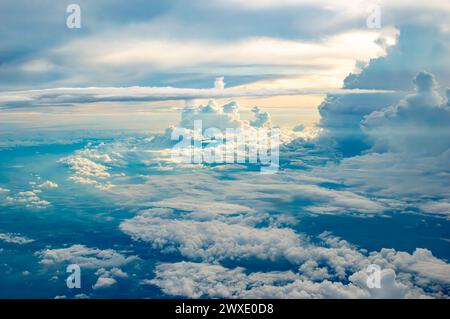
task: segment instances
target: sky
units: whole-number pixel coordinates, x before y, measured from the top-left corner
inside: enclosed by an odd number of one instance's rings
[[[450,6],[446,1],[375,1],[249,0],[97,1],[4,0],[0,2],[0,292],[0,298],[446,298],[450,297]],[[235,152],[261,146],[251,137],[244,142],[238,138],[259,130],[277,132],[278,141],[271,140],[270,165],[262,162],[184,162],[172,154],[181,148],[176,134],[184,134],[193,145],[187,150],[226,158],[229,147]],[[82,287],[68,288],[66,266],[73,264],[82,268]],[[80,28],[69,28],[66,21],[74,13],[65,11],[71,3],[80,7]],[[367,285],[369,264],[380,268],[380,287],[373,289]],[[206,134],[233,128],[234,135],[223,140]],[[198,120],[204,127],[196,131]]]
[[[31,103],[35,106],[75,104],[89,104],[93,106],[89,113],[99,112],[98,101],[111,100],[123,105],[136,101],[147,101],[146,106],[162,106],[183,107],[183,99],[199,99],[241,97],[240,103],[247,108],[254,106],[285,108],[279,124],[294,127],[292,109],[310,108],[306,124],[311,125],[319,120],[318,114],[314,110],[328,92],[343,88],[343,81],[348,74],[357,72],[372,59],[386,54],[387,48],[395,42],[400,27],[418,24],[432,28],[447,29],[449,6],[443,1],[420,2],[387,1],[381,2],[349,1],[344,4],[335,4],[325,1],[252,1],[244,3],[217,0],[213,1],[135,1],[125,6],[119,1],[79,1],[80,13],[80,28],[69,29],[65,24],[70,14],[65,11],[70,2],[32,1],[2,1],[1,8],[2,21],[0,53],[0,106],[13,108]],[[89,93],[60,91],[52,98],[49,91],[23,92],[48,89],[102,87]],[[379,25],[369,25],[370,15],[381,7]],[[216,78],[221,79],[221,86],[231,90],[203,91],[215,87]],[[11,121],[22,121],[24,111],[15,110]],[[126,87],[146,87],[146,93]],[[437,60],[435,68],[442,71]]]

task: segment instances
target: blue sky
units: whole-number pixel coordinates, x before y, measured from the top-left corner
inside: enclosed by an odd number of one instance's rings
[[[66,1],[1,1],[0,6],[0,267],[0,298],[156,298],[177,297],[200,298],[449,298],[450,288],[450,205],[449,201],[450,143],[450,6],[444,1],[350,1],[342,2],[298,0],[128,1],[77,1],[81,9],[81,29],[66,28]],[[279,165],[275,174],[261,174],[261,163],[183,163],[172,158],[174,130],[181,131],[192,137],[200,151],[221,152],[235,142],[204,141],[193,128],[196,120],[203,120],[204,128],[280,129]],[[78,264],[82,270],[82,288],[69,290],[65,282],[68,264]],[[380,266],[381,288],[367,287],[367,265]],[[379,29],[366,24],[377,3],[381,19]]]

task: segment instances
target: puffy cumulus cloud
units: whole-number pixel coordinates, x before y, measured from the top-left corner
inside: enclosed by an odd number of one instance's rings
[[[252,110],[255,116],[255,119],[250,122],[251,126],[259,128],[264,127],[270,127],[271,125],[271,118],[269,113],[268,112],[264,112],[258,107],[254,107]]]
[[[215,101],[211,100],[207,105],[193,106],[187,106],[182,110],[180,126],[183,128],[194,130],[194,121],[201,121],[203,129],[212,128],[217,128],[224,131],[227,128],[237,128],[242,126],[238,109],[239,105],[235,102],[231,102],[222,106],[218,106]]]
[[[155,285],[161,288],[165,294],[195,298],[205,297],[216,298],[340,298],[417,298],[426,296],[420,288],[410,287],[395,281],[395,274],[391,269],[383,270],[381,274],[381,289],[369,289],[366,284],[364,275],[360,273],[353,275],[347,284],[325,280],[320,282],[315,282],[290,271],[278,272],[260,272],[246,273],[245,269],[240,267],[232,269],[217,265],[202,263],[181,262],[172,264],[161,264],[156,267],[156,275],[154,279],[144,281],[143,283]]]
[[[43,183],[39,185],[38,184],[38,188],[45,189],[53,189],[58,188],[58,184],[55,183],[51,181],[48,180]]]
[[[359,154],[370,147],[370,142],[360,127],[361,122],[365,116],[373,112],[384,108],[389,105],[398,101],[401,96],[397,93],[390,93],[386,94],[374,94],[362,95],[358,94],[352,95],[343,95],[337,96],[329,94],[319,106],[319,112],[321,117],[319,126],[324,129],[316,142],[324,144],[328,143],[345,156],[353,156]]]
[[[70,157],[61,160],[61,163],[69,164],[71,167],[77,174],[90,177],[105,178],[110,176],[105,166],[92,161],[92,160],[82,157]]]
[[[8,205],[23,205],[28,208],[40,209],[44,209],[50,205],[50,202],[47,201],[42,199],[38,196],[39,191],[38,190],[34,190],[32,191],[25,191],[19,192],[13,196],[7,196],[5,199],[5,203]]]
[[[158,286],[167,294],[184,296],[193,298],[206,297],[239,298],[414,298],[437,297],[445,296],[448,286],[448,264],[432,256],[430,251],[423,249],[417,249],[412,255],[405,252],[397,252],[392,249],[384,249],[379,252],[373,252],[367,255],[362,253],[348,243],[327,234],[321,236],[327,246],[310,246],[304,253],[304,261],[299,263],[298,272],[287,271],[279,272],[248,272],[240,267],[229,269],[217,264],[184,262],[172,264],[161,264],[156,267],[156,275],[154,279],[144,281],[144,283]],[[367,285],[368,274],[365,269],[372,262],[383,268],[380,274],[381,288],[369,289]],[[345,272],[340,276],[331,276],[332,272],[339,271],[339,266],[345,266]],[[434,287],[430,292],[429,287]],[[318,267],[319,262],[322,266]]]
[[[370,289],[366,289],[369,298],[386,299],[418,298],[430,298],[419,288],[415,287],[396,281],[396,274],[394,270],[390,269],[382,269],[380,276],[380,288]],[[350,276],[349,280],[354,283],[361,287],[367,287],[367,283],[368,275],[365,271],[360,271]]]
[[[358,73],[348,75],[344,81],[343,88],[374,89],[395,90],[395,93],[364,95],[343,95],[337,96],[330,93],[319,107],[321,118],[320,125],[324,130],[322,137],[322,142],[334,143],[336,147],[345,156],[351,156],[359,154],[372,146],[372,142],[361,128],[364,118],[375,112],[380,111],[404,98],[407,91],[411,89],[412,84],[411,79],[423,70],[433,73],[444,87],[450,85],[448,69],[450,70],[447,57],[450,53],[449,40],[449,33],[445,30],[423,24],[401,25],[397,43],[389,48],[386,55],[372,60]],[[417,79],[415,84],[422,89],[413,97],[408,97],[414,104],[426,102],[417,99],[429,99],[426,103],[436,105],[435,94],[433,88],[433,83],[421,76]],[[428,125],[432,125],[433,118],[424,117],[423,121],[429,121]],[[420,128],[416,128],[415,132],[420,132]]]
[[[151,284],[159,286],[166,293],[170,295],[186,296],[192,298],[208,297],[217,298],[242,298],[249,288],[258,289],[258,287],[266,285],[274,285],[275,283],[292,282],[296,277],[294,273],[290,272],[254,273],[246,275],[243,268],[228,269],[222,266],[204,263],[181,262],[172,264],[161,264],[156,267],[156,277],[151,280],[145,280],[142,284]]]
[[[179,126],[182,128],[193,130],[194,128],[194,121],[201,121],[203,129],[212,128],[217,128],[224,131],[228,128],[239,128],[248,129],[252,127],[257,128],[268,127],[272,127],[270,114],[261,110],[260,107],[253,107],[252,111],[254,115],[254,119],[248,121],[240,119],[239,104],[235,101],[231,101],[221,106],[218,105],[214,100],[210,100],[207,105],[194,106],[189,104],[183,109]]]
[[[325,167],[315,165],[312,169],[312,175],[337,181],[346,186],[348,190],[377,200],[397,211],[418,211],[423,213],[448,216],[448,174],[450,150],[450,111],[447,92],[447,101],[442,97],[444,88],[449,85],[448,64],[447,56],[450,52],[448,44],[449,34],[445,30],[422,25],[408,26],[400,27],[400,33],[397,43],[389,49],[386,56],[374,59],[357,74],[350,74],[344,81],[344,88],[398,89],[396,93],[370,95],[344,95],[338,96],[328,95],[319,108],[321,117],[319,137],[311,142],[308,150],[308,141],[293,142],[285,150],[292,153],[286,155],[287,161],[294,158],[293,164],[298,163],[309,168],[302,160],[304,150],[311,154],[311,149],[327,158]],[[414,84],[416,91],[407,93]],[[329,150],[335,150],[337,157]]]
[[[22,244],[26,244],[34,242],[34,240],[18,234],[8,233],[0,233],[0,240],[1,240],[7,243],[17,244],[22,245]]]
[[[148,242],[154,249],[160,249],[165,252],[178,252],[184,256],[196,259],[207,260],[236,259],[248,259],[254,257],[264,260],[279,260],[290,247],[299,246],[299,239],[291,229],[265,228],[256,228],[238,224],[229,224],[219,221],[204,221],[167,219],[153,216],[152,212],[144,212],[120,224],[120,229],[134,239]]]
[[[74,174],[68,178],[78,184],[92,185],[103,190],[110,188],[112,185],[106,181],[112,175],[107,171],[111,168],[107,165],[113,162],[110,156],[116,155],[119,159],[121,155],[117,153],[110,155],[104,152],[102,153],[97,149],[103,145],[95,146],[89,144],[86,148],[78,151],[73,155],[61,159],[57,162],[67,165]]]
[[[116,285],[120,282],[128,278],[128,274],[121,269],[116,267],[110,268],[103,268],[103,267],[96,270],[94,274],[98,277],[94,285],[91,286],[94,291],[100,291],[108,289]]]
[[[426,72],[421,72],[413,79],[416,86],[416,93],[409,95],[397,104],[382,110],[371,113],[362,122],[363,131],[367,134],[372,141],[374,151],[405,152],[413,156],[423,155],[433,156],[438,155],[450,148],[450,107],[447,103],[443,104],[443,99],[436,90],[437,85],[433,75]]]
[[[279,130],[270,130],[270,114],[259,110],[256,113],[255,125],[264,126],[264,130],[253,126],[248,120],[241,120],[238,103],[234,101],[219,106],[214,100],[210,100],[207,104],[194,106],[189,103],[183,108],[180,121],[177,126],[168,127],[163,134],[157,134],[123,138],[118,138],[111,142],[95,144],[89,144],[83,149],[77,151],[72,155],[60,159],[59,163],[67,165],[73,173],[70,179],[80,184],[91,184],[104,190],[116,186],[109,182],[117,176],[111,172],[121,170],[121,174],[126,174],[128,166],[141,165],[161,170],[168,170],[190,166],[194,160],[199,166],[216,161],[220,164],[231,164],[237,166],[235,157],[243,158],[244,164],[250,164],[250,154],[258,158],[258,162],[251,164],[260,166],[276,165],[272,160],[276,161],[275,152],[270,152],[277,147],[282,139],[290,137],[282,135],[279,140],[275,138]],[[187,154],[199,154],[201,160],[197,160],[197,155],[193,158]]]
[[[0,186],[0,194],[4,193],[9,192],[9,190],[4,188],[1,188]]]
[[[374,253],[369,257],[373,262],[378,264],[382,267],[391,267],[397,271],[416,274],[417,280],[424,279],[428,281],[433,281],[442,283],[448,286],[450,285],[450,265],[444,261],[433,256],[430,250],[417,248],[412,254],[404,252],[397,252],[392,249],[382,249],[379,253]]]
[[[197,260],[211,261],[228,260],[246,260],[257,259],[275,262],[287,261],[295,265],[300,265],[310,259],[327,263],[330,271],[329,277],[336,277],[345,278],[347,271],[362,263],[365,258],[363,254],[345,241],[333,239],[332,235],[324,234],[319,238],[324,246],[315,246],[302,236],[296,233],[290,228],[282,228],[274,226],[266,227],[258,227],[247,223],[245,219],[234,219],[204,220],[202,216],[181,214],[177,215],[170,211],[146,210],[136,216],[121,223],[120,229],[136,240],[148,242],[152,248],[168,253],[177,252],[183,256]]]
[[[117,282],[114,278],[106,277],[99,277],[96,282],[93,286],[92,288],[95,290],[100,289],[105,289],[110,287],[116,284]]]
[[[110,268],[123,266],[137,259],[137,256],[126,256],[114,250],[110,249],[100,250],[102,249],[87,247],[83,245],[74,245],[66,248],[54,249],[45,249],[35,253],[41,259],[40,262],[43,265],[50,266],[62,263],[66,263],[77,264],[81,267],[86,268]]]
[[[344,88],[403,90],[403,91],[412,89],[412,85],[410,81],[417,73],[423,70],[427,70],[436,75],[438,81],[447,86],[450,84],[450,76],[448,56],[450,53],[450,34],[446,28],[429,23],[411,23],[400,25],[398,38],[396,44],[390,47],[385,56],[371,60],[369,64],[359,73],[353,74],[349,74],[344,81]]]
[[[444,101],[437,89],[438,85],[433,75],[427,72],[419,72],[413,81],[416,86],[416,91],[406,96],[397,103],[366,115],[361,122],[360,126],[370,149],[366,150],[365,154],[344,159],[337,164],[329,164],[323,168],[314,168],[314,175],[337,179],[352,189],[391,199],[400,210],[407,210],[413,207],[427,213],[448,216],[448,175],[450,152],[450,110],[449,101]]]
[[[413,254],[387,249],[370,253],[326,232],[317,237],[315,242],[289,228],[283,228],[275,226],[262,227],[246,222],[246,217],[228,219],[225,213],[220,220],[195,214],[195,208],[191,207],[185,212],[177,212],[167,208],[158,208],[144,211],[136,216],[121,223],[120,229],[136,240],[146,242],[154,249],[166,254],[179,255],[192,261],[199,261],[217,264],[211,268],[200,270],[204,264],[180,263],[188,266],[181,281],[170,276],[176,276],[176,271],[168,265],[157,268],[155,279],[145,282],[160,286],[165,293],[194,297],[208,296],[213,297],[249,297],[284,298],[288,297],[303,298],[395,298],[432,296],[437,297],[445,295],[448,283],[448,264],[432,255],[430,251],[425,249],[417,249]],[[236,284],[232,282],[225,286],[228,270],[216,263],[223,262],[239,265],[255,259],[270,262],[274,266],[289,263],[298,271],[294,274],[286,271],[280,279],[279,273],[250,273],[244,276],[245,271],[241,269],[233,269],[231,277],[236,278],[243,275],[245,280],[236,280]],[[367,290],[365,283],[367,278],[366,267],[370,264],[376,264],[384,269],[381,275],[383,289],[376,291]],[[268,284],[253,284],[243,285],[248,276],[270,278]],[[423,291],[433,285],[433,293],[427,293]],[[286,283],[281,286],[276,278]],[[261,285],[259,289],[253,289],[255,285]],[[172,206],[168,204],[160,206]]]
[[[95,290],[102,289],[106,289],[118,283],[117,279],[123,279],[128,278],[128,274],[121,270],[120,268],[115,267],[108,270],[104,268],[99,268],[94,274],[99,276],[95,284],[91,287]]]

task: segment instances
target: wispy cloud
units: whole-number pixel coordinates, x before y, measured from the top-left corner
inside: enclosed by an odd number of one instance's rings
[[[165,87],[143,87],[136,86],[132,87],[98,87],[76,88],[60,88],[6,92],[0,93],[0,105],[12,107],[21,107],[41,105],[48,105],[71,104],[101,102],[151,101],[180,100],[243,97],[257,97],[291,95],[326,94],[342,94],[385,93],[390,91],[377,90],[345,89],[326,88],[294,89],[276,88],[272,89],[250,88],[239,88],[241,87],[222,89],[212,88],[200,89]]]

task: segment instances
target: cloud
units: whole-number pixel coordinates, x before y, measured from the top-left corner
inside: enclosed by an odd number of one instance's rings
[[[442,260],[438,259],[432,255],[430,250],[417,248],[411,255],[405,252],[397,252],[392,249],[383,249],[377,254],[370,256],[375,263],[379,263],[381,267],[382,265],[388,263],[400,271],[414,273],[418,276],[446,284],[450,284],[450,265]]]
[[[344,81],[344,88],[363,88],[391,90],[407,91],[412,89],[411,79],[419,72],[425,70],[434,74],[439,82],[446,86],[450,85],[449,63],[447,57],[450,51],[449,39],[450,35],[447,28],[438,25],[434,23],[418,22],[413,23],[404,23],[400,25],[397,43],[389,48],[385,56],[374,59],[358,74],[349,74]]]
[[[432,255],[430,251],[425,249],[417,249],[413,254],[387,249],[368,253],[349,243],[326,232],[320,235],[314,242],[289,228],[269,227],[259,227],[252,223],[247,223],[245,216],[237,219],[224,213],[218,222],[214,216],[205,219],[204,215],[195,215],[195,206],[181,206],[177,208],[188,209],[183,212],[176,212],[166,208],[159,208],[141,212],[136,216],[121,223],[120,229],[134,239],[148,243],[152,248],[173,256],[179,255],[192,261],[203,262],[198,264],[187,263],[165,264],[156,268],[156,278],[144,282],[160,286],[165,293],[197,298],[202,296],[232,298],[339,298],[411,298],[424,297],[428,294],[422,291],[431,285],[435,285],[434,292],[427,295],[438,297],[444,293],[447,282],[448,264]],[[270,261],[273,267],[287,262],[297,268],[298,272],[266,273],[252,272],[245,276],[245,270],[238,268],[231,270],[217,264],[224,262],[240,265],[256,259],[262,261]],[[383,290],[371,291],[365,286],[367,275],[365,270],[368,265],[374,263],[383,268],[381,280],[383,284]],[[246,281],[260,276],[271,279],[266,283],[250,282],[247,287]],[[180,271],[184,279],[179,279],[175,265],[187,268]],[[236,280],[224,285],[228,280],[228,275]],[[170,207],[170,203],[165,204],[161,203],[161,207]],[[206,263],[215,264],[210,268]],[[348,280],[352,284],[343,284]]]
[[[416,24],[414,25],[401,25],[397,43],[389,48],[386,55],[372,60],[358,73],[350,74],[345,78],[343,88],[394,90],[395,93],[368,95],[345,95],[335,96],[330,93],[319,107],[321,117],[320,126],[324,129],[322,143],[334,143],[339,151],[345,156],[351,156],[358,155],[372,147],[372,142],[361,128],[366,117],[375,117],[377,113],[392,105],[396,105],[401,99],[405,98],[406,92],[412,89],[412,79],[420,72],[425,70],[434,74],[438,82],[445,87],[450,85],[448,72],[449,66],[447,57],[450,53],[449,40],[449,33],[441,28],[424,24]],[[416,98],[428,98],[428,101],[411,101],[411,103],[425,103],[436,105],[437,100],[429,100],[437,97],[432,82],[424,83],[419,82],[428,80],[421,76],[416,82],[422,89],[418,91]],[[416,135],[415,132],[421,132],[425,137],[428,132],[420,126],[413,128],[403,127],[396,132],[402,132],[408,129],[408,133]],[[437,118],[424,117],[423,121],[429,121],[428,125]],[[424,112],[431,109],[423,109]],[[404,120],[412,120],[405,117]],[[439,111],[435,109],[434,114]],[[414,98],[410,96],[406,99]]]
[[[372,142],[372,147],[374,151],[405,152],[414,156],[432,156],[441,154],[450,148],[450,106],[443,104],[443,99],[436,90],[436,80],[432,74],[425,72],[419,72],[413,80],[416,86],[416,93],[407,96],[397,104],[382,110],[373,112],[365,117],[361,124],[363,130],[369,137]]]
[[[368,255],[346,241],[333,236],[328,233],[324,233],[319,236],[320,244],[314,244],[308,239],[289,228],[265,227],[258,228],[249,224],[240,223],[235,219],[219,221],[209,220],[203,221],[197,215],[175,214],[167,210],[161,211],[150,210],[142,212],[132,219],[126,220],[120,225],[120,229],[134,239],[148,243],[153,248],[167,254],[177,253],[192,260],[209,262],[232,261],[236,263],[255,259],[270,261],[274,263],[288,262],[299,267],[301,274],[312,280],[337,279],[345,279],[350,272],[356,272],[366,268],[369,263],[377,264],[384,268],[391,268],[397,271],[416,274],[417,276],[444,283],[448,281],[444,274],[448,272],[448,264],[434,257],[429,250],[418,249],[411,255],[407,253],[384,249],[379,252],[372,252]],[[436,270],[426,272],[426,268]]]
[[[433,201],[426,202],[418,206],[423,211],[427,213],[436,214],[449,215],[450,217],[450,204],[448,201],[444,200],[439,201],[431,200]]]
[[[132,5],[124,15],[115,2],[95,4],[83,3],[92,23],[74,37],[55,36],[52,26],[58,9],[37,24],[40,10],[33,6],[26,9],[35,27],[6,37],[0,46],[2,65],[0,77],[7,80],[0,95],[0,104],[5,107],[189,99],[181,115],[180,127],[192,130],[194,120],[201,119],[206,127],[263,127],[271,125],[271,116],[258,107],[254,109],[255,119],[242,120],[238,103],[194,105],[189,100],[201,98],[262,97],[299,94],[328,94],[320,108],[322,133],[318,139],[297,140],[282,148],[280,172],[272,177],[262,176],[244,165],[197,166],[181,165],[169,160],[171,128],[164,135],[118,138],[111,142],[91,144],[58,161],[67,167],[72,181],[101,188],[112,206],[138,213],[120,221],[120,230],[135,240],[136,252],[152,249],[174,263],[157,263],[155,277],[142,283],[159,286],[165,294],[188,297],[261,298],[384,298],[448,297],[449,264],[426,249],[367,251],[327,232],[311,237],[297,231],[304,215],[342,214],[368,217],[406,211],[448,217],[448,166],[450,155],[448,140],[448,103],[441,98],[443,88],[448,84],[448,34],[443,27],[448,6],[432,1],[421,6],[415,0],[404,14],[419,20],[432,11],[436,27],[413,27],[404,24],[398,10],[383,1],[383,21],[399,21],[400,35],[395,46],[388,30],[357,30],[365,21],[365,8],[354,2],[331,5],[321,1],[263,1],[231,6],[225,2],[199,3],[141,4],[154,10],[136,10]],[[71,262],[97,271],[93,289],[111,288],[129,275],[120,269],[139,257],[121,251],[74,245],[69,247],[42,250],[36,253],[42,265],[52,266]],[[58,184],[48,181],[30,190],[6,197],[7,201],[33,207],[50,205],[38,195],[45,189],[56,188]],[[366,288],[366,266],[372,263],[382,266],[380,291]],[[41,24],[53,34],[41,45],[23,40],[22,34],[39,35]],[[0,240],[25,244],[30,239],[10,233],[1,233]],[[334,89],[341,78],[354,67],[355,59],[359,70],[346,76],[342,89]],[[0,10],[6,25],[11,25],[9,10]],[[23,6],[7,2],[7,9],[17,9]],[[301,8],[302,19],[298,19],[298,11],[285,8]],[[407,93],[413,83],[417,90],[412,94]],[[147,11],[152,13],[150,21],[145,16]],[[93,19],[101,13],[105,19]],[[261,16],[267,23],[261,26]],[[411,12],[421,13],[417,18]]]
[[[83,268],[106,268],[119,267],[127,264],[137,259],[136,255],[127,257],[111,249],[102,250],[97,248],[92,248],[81,245],[73,245],[69,247],[57,249],[47,249],[37,252],[36,255],[41,259],[40,263],[47,266],[50,266],[62,263],[68,263],[77,264]]]
[[[2,240],[7,243],[17,244],[21,245],[26,244],[33,242],[34,242],[34,240],[18,234],[6,233],[0,233],[0,240]]]
[[[154,248],[167,252],[178,251],[181,255],[196,259],[209,260],[234,259],[246,259],[254,257],[264,260],[270,260],[274,261],[284,257],[283,252],[299,244],[299,240],[291,229],[263,228],[257,228],[236,224],[229,224],[218,221],[205,221],[166,219],[153,216],[152,212],[143,212],[137,216],[121,223],[120,228],[123,232],[136,240],[147,242]]]
[[[415,206],[419,207],[440,200],[447,203],[449,198],[448,183],[448,175],[444,170],[450,159],[450,152],[448,151],[438,156],[424,157],[414,157],[398,153],[369,154],[347,158],[337,164],[331,163],[322,168],[315,168],[313,174],[318,177],[326,177],[331,180],[338,180],[351,191],[356,191],[377,198],[386,204],[392,203],[392,210],[407,211]],[[433,213],[433,210],[424,210],[425,213]]]
[[[414,206],[430,214],[448,215],[448,211],[445,206],[448,201],[448,164],[450,153],[450,107],[437,90],[437,82],[432,74],[425,72],[419,72],[413,80],[416,86],[416,92],[407,95],[398,102],[364,116],[360,123],[361,132],[368,148],[363,155],[345,158],[337,164],[330,163],[323,168],[318,167],[314,169],[316,176],[324,176],[338,180],[353,189],[392,199],[398,209],[406,210]],[[408,200],[402,204],[398,203],[399,198],[405,199],[405,195]],[[345,140],[351,144],[353,140],[345,135]],[[437,201],[439,205],[433,203]]]
[[[214,88],[210,89],[198,89],[166,87],[143,87],[136,86],[132,87],[98,87],[76,88],[58,88],[9,92],[0,92],[0,105],[15,107],[21,107],[47,105],[80,104],[84,103],[105,102],[130,102],[178,100],[212,99],[217,98],[250,97],[262,97],[286,95],[319,94],[323,94],[332,92],[337,95],[342,94],[353,94],[382,93],[386,91],[365,90],[355,89],[350,90],[330,88],[312,88],[308,89],[288,88],[273,88],[269,89],[253,88],[238,88],[240,87],[219,89]]]
[[[267,112],[263,112],[259,107],[255,107],[251,109],[255,116],[255,119],[250,122],[250,125],[257,128],[266,127],[272,127],[270,114]]]
[[[123,279],[128,278],[128,274],[123,271],[120,268],[114,267],[108,270],[104,268],[102,268],[98,269],[95,273],[95,275],[99,276],[96,282],[92,287],[94,290],[105,289],[117,284],[117,279]]]
[[[189,87],[212,80],[219,74],[229,77],[229,85],[235,85],[273,78],[282,78],[293,74],[303,74],[302,78],[310,79],[314,74],[329,82],[331,71],[334,84],[352,70],[355,60],[368,60],[378,54],[380,48],[373,42],[384,30],[370,30],[366,28],[368,5],[363,1],[350,1],[341,4],[319,1],[235,1],[231,4],[222,0],[205,2],[179,0],[162,3],[135,0],[132,6],[126,6],[117,1],[79,1],[82,11],[83,28],[75,30],[66,29],[62,22],[66,15],[64,3],[55,4],[45,10],[39,6],[7,0],[1,3],[1,19],[5,26],[0,35],[3,40],[0,49],[3,64],[0,75],[2,88],[10,90],[43,87],[92,86],[100,82],[108,86],[130,86],[143,83],[159,86],[175,83]],[[441,1],[434,0],[429,2],[381,1],[383,26],[392,26],[419,21],[448,26],[448,6]],[[17,16],[25,17],[21,26],[14,23]]]
[[[143,283],[155,285],[161,288],[165,294],[195,298],[205,297],[212,298],[306,298],[346,298],[416,298],[425,296],[419,289],[410,287],[395,281],[395,273],[389,269],[382,272],[381,276],[382,288],[374,290],[368,289],[364,280],[359,279],[360,273],[351,277],[353,281],[347,284],[325,280],[321,282],[314,282],[288,271],[280,272],[255,272],[247,274],[243,268],[230,269],[219,265],[201,263],[181,262],[172,264],[161,264],[156,267],[156,275],[154,279],[144,281]]]
[[[105,154],[99,154],[95,148],[87,148],[87,149],[78,151],[73,155],[58,160],[58,162],[67,165],[74,174],[68,178],[74,182],[85,185],[93,185],[98,188],[104,190],[113,186],[109,183],[104,181],[112,175],[108,172],[109,168],[107,165],[111,163],[112,161],[109,155]]]
[[[28,208],[42,209],[45,208],[51,204],[47,201],[42,199],[38,196],[38,191],[34,190],[32,191],[25,191],[19,192],[16,194],[12,196],[7,196],[5,199],[5,203],[11,205],[20,204],[18,205],[23,205]]]
[[[200,167],[181,165],[171,159],[170,130],[168,135],[145,138],[136,138],[118,139],[113,142],[87,146],[70,158],[80,164],[85,163],[77,158],[80,157],[88,159],[87,163],[93,162],[101,165],[100,175],[104,175],[105,167],[110,177],[89,176],[91,171],[85,168],[74,170],[75,175],[69,178],[78,182],[83,182],[75,179],[77,176],[115,187],[106,188],[117,198],[121,198],[122,203],[150,203],[154,205],[160,205],[161,198],[171,199],[171,206],[160,207],[176,208],[186,204],[206,212],[205,203],[213,206],[231,204],[251,207],[262,212],[272,211],[284,215],[281,204],[291,207],[296,207],[300,212],[319,214],[354,214],[370,215],[382,213],[390,208],[384,203],[360,193],[356,190],[340,189],[324,186],[328,182],[336,183],[337,177],[333,180],[323,175],[319,178],[306,172],[292,169],[281,170],[273,176],[267,177],[253,172],[242,165],[230,164],[214,167]],[[128,168],[136,165],[143,168],[151,168],[151,172],[165,170],[175,170],[177,175],[145,174],[130,172]],[[209,125],[214,125],[222,116],[231,103],[221,107],[217,116],[202,110],[208,106],[200,106],[201,112],[211,115]],[[300,152],[299,159],[311,160],[316,167],[324,160],[320,158],[315,163],[314,156]],[[184,122],[188,127],[195,117],[189,116],[190,121]],[[191,190],[189,195],[179,196],[187,189]],[[224,174],[228,175],[227,179],[216,182]],[[133,176],[138,177],[141,183],[133,182]],[[194,182],[191,177],[193,171],[197,175]],[[199,199],[193,204],[190,196]],[[239,213],[243,208],[235,207]],[[287,156],[283,151],[280,156]],[[224,199],[233,198],[231,202]],[[175,201],[180,203],[177,207]],[[233,104],[233,110],[237,107]],[[287,154],[292,158],[293,154]],[[67,162],[67,158],[61,161]]]
[[[55,183],[51,181],[48,180],[43,183],[37,186],[40,188],[43,189],[53,189],[58,188],[58,184]]]
[[[397,252],[391,249],[383,249],[379,252],[372,252],[366,256],[344,241],[325,233],[321,237],[328,247],[318,246],[312,246],[304,252],[307,259],[300,263],[299,272],[295,273],[291,271],[249,272],[242,267],[228,268],[218,264],[185,262],[171,263],[163,263],[156,266],[154,279],[144,280],[143,284],[151,284],[160,287],[166,294],[196,298],[204,297],[215,298],[418,298],[441,297],[448,281],[448,264],[436,258],[427,250],[417,249],[412,255],[405,252]],[[381,288],[375,289],[368,289],[366,267],[373,262],[382,268],[381,275]],[[334,271],[339,270],[339,265],[345,267],[341,277],[329,276]],[[434,291],[424,291],[434,281]],[[319,271],[318,262],[322,264],[322,271]]]
[[[296,126],[293,128],[294,133],[295,132],[300,132],[304,131],[305,127],[304,124],[300,124]]]
[[[110,287],[116,284],[117,282],[114,278],[106,277],[99,277],[97,281],[93,286],[92,288],[95,290],[100,289],[105,289]]]
[[[235,102],[231,102],[221,106],[217,105],[214,100],[210,100],[207,105],[191,106],[186,106],[183,110],[181,116],[180,127],[192,130],[194,129],[194,121],[201,121],[203,130],[210,128],[217,128],[224,131],[228,128],[237,128],[242,126],[244,122],[240,120],[239,105]]]

